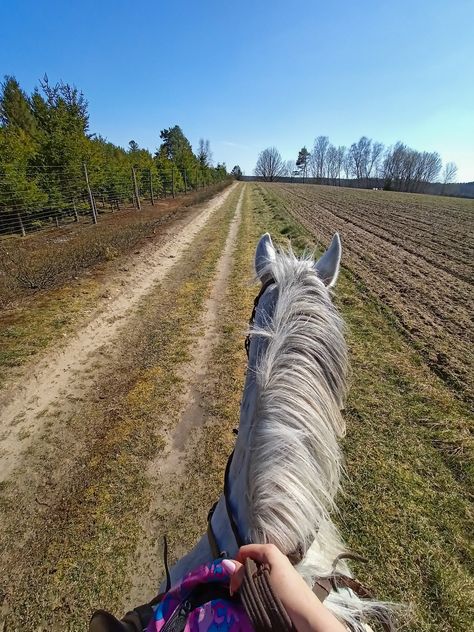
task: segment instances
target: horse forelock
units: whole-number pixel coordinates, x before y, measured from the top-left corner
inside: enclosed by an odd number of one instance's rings
[[[343,322],[333,304],[328,290],[318,278],[308,258],[297,259],[291,251],[279,251],[268,270],[275,281],[278,295],[270,314],[265,315],[265,300],[257,313],[252,332],[254,343],[265,342],[253,368],[257,393],[249,440],[250,453],[248,471],[248,487],[250,536],[253,541],[273,542],[288,555],[298,550],[305,554],[316,538],[320,525],[328,520],[340,479],[341,455],[337,440],[343,435],[345,427],[340,411],[345,394],[348,365]]]

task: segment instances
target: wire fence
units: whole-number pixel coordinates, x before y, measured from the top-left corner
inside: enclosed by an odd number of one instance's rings
[[[173,165],[169,168],[116,166],[91,167],[84,163],[75,166],[65,165],[48,165],[21,168],[15,165],[0,165],[0,236],[21,235],[62,226],[72,223],[98,223],[103,215],[131,209],[142,210],[142,203],[154,206],[159,199],[175,196],[206,187],[229,177],[225,173],[215,170],[196,168],[182,171]]]

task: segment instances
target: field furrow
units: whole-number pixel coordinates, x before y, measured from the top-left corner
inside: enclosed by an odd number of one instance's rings
[[[335,230],[341,233],[345,250],[345,265],[391,310],[404,332],[422,353],[429,366],[467,400],[472,401],[474,387],[472,345],[474,341],[472,323],[474,305],[472,289],[473,273],[473,251],[468,240],[474,229],[474,204],[469,200],[439,202],[430,197],[421,201],[425,196],[414,196],[415,202],[405,195],[314,186],[265,185],[262,186],[268,195],[280,199],[286,210],[302,223],[316,238],[327,240]],[[419,209],[430,206],[432,210],[431,223],[442,217],[437,234],[437,244],[428,239],[425,231],[419,231],[414,224],[407,227],[405,219],[424,217],[427,211]],[[456,247],[451,248],[449,235],[444,243],[444,227],[448,228]],[[391,214],[392,205],[398,209],[396,216]],[[400,197],[408,202],[401,208]],[[454,210],[454,218],[448,215]]]

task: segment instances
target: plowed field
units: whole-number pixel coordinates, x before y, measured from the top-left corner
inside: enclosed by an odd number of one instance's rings
[[[341,233],[344,252],[344,264],[391,311],[402,330],[420,352],[429,366],[465,399],[473,401],[472,317],[474,305],[472,292],[474,240],[474,201],[464,199],[308,185],[264,184],[264,188],[268,196],[278,196],[287,210],[324,245],[335,230]]]

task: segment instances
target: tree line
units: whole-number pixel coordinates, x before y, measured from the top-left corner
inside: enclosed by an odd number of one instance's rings
[[[201,138],[196,153],[178,125],[164,129],[159,134],[160,143],[154,155],[131,140],[127,149],[116,145],[99,135],[90,132],[88,104],[83,93],[73,86],[62,81],[52,85],[46,75],[31,94],[27,94],[14,77],[6,75],[0,89],[0,218],[19,209],[27,215],[33,214],[40,208],[60,209],[84,197],[84,163],[86,163],[91,188],[111,200],[118,199],[131,189],[131,168],[136,170],[137,186],[148,190],[150,180],[153,184],[156,195],[160,195],[172,177],[174,192],[215,182],[227,176],[225,163],[214,166],[209,141]]]
[[[311,153],[306,147],[302,147],[295,160],[284,160],[276,147],[269,147],[259,154],[255,170],[255,175],[269,181],[279,177],[298,176],[304,178],[310,177],[329,184],[341,184],[341,180],[355,180],[359,186],[372,186],[375,182],[387,190],[414,192],[424,192],[428,184],[441,180],[445,185],[455,180],[457,168],[454,162],[448,162],[443,167],[440,155],[436,152],[418,151],[399,141],[395,145],[386,147],[381,143],[363,136],[349,147],[332,145],[327,136],[319,136],[315,139]]]

